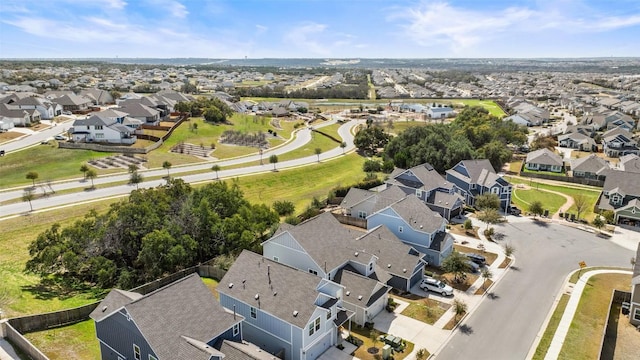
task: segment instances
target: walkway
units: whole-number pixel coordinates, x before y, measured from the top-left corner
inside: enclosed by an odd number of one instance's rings
[[[573,197],[567,195],[560,192],[555,191],[546,189],[537,189],[537,190],[546,192],[561,196],[565,198],[565,202],[559,209],[559,210],[552,215],[552,219],[559,220],[561,219],[559,215],[561,213],[565,213],[574,205],[574,201]],[[526,190],[533,190],[533,187],[525,184],[518,184],[513,192],[513,196],[519,200],[523,202],[529,204],[517,196],[517,191],[515,191],[519,189]]]
[[[631,271],[617,270],[595,270],[593,271],[589,271],[582,275],[573,288],[572,292],[552,341],[545,357],[545,360],[554,360],[558,358],[578,306],[581,296],[589,278],[595,275],[606,273],[610,273],[631,274]],[[541,337],[539,333],[538,339],[530,351],[528,358],[530,358],[535,351]],[[546,329],[546,324],[541,330],[543,334]],[[552,314],[556,306],[554,306],[549,313]],[[559,301],[560,296],[556,297]],[[566,289],[562,289],[564,293]]]

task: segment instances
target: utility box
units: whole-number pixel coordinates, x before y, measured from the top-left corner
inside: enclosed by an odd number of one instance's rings
[[[387,344],[382,347],[382,358],[385,360],[389,359],[390,358],[392,349],[390,345],[388,344]]]

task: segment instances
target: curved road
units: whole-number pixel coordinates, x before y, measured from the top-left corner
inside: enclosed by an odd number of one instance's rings
[[[34,210],[77,204],[76,203],[129,194],[136,186],[130,185],[103,186],[110,183],[129,181],[130,174],[125,173],[106,176],[93,179],[97,189],[45,197],[31,201]],[[266,164],[219,171],[219,176],[223,178],[273,171],[273,164],[269,164],[267,159],[272,154],[280,155],[294,150],[307,144],[312,138],[310,129],[306,128],[296,132],[294,140],[289,142],[284,145],[265,152],[262,157]],[[210,169],[214,163],[218,164],[222,167],[259,161],[261,155],[252,155],[229,160],[171,168],[171,176],[191,183],[211,180],[216,176]],[[338,133],[347,144],[346,148],[337,147],[321,154],[319,160],[325,160],[333,158],[354,149],[351,128],[361,122],[358,121],[349,121],[338,128]],[[19,214],[28,213],[30,210],[28,202],[17,202],[0,207],[0,217],[6,217]],[[281,169],[317,163],[319,158],[315,155],[276,163],[276,168]],[[52,183],[52,187],[56,192],[66,190],[88,188],[88,182],[81,179],[56,183]],[[0,201],[4,201],[21,198],[23,193],[23,188],[12,190],[0,193]],[[140,172],[146,177],[159,177],[166,176],[166,169],[154,169]],[[139,187],[146,188],[156,187],[166,182],[162,179],[157,179],[138,184]],[[180,176],[176,174],[207,170],[209,172]],[[336,121],[329,121],[314,127],[318,128],[332,124]]]

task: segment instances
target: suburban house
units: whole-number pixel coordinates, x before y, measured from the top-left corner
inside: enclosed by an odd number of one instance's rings
[[[448,181],[434,169],[431,164],[426,163],[407,169],[402,169],[396,168],[389,177],[386,182],[387,186],[397,186],[408,195],[413,194],[426,203],[431,210],[436,211],[443,217],[448,220],[461,214],[464,206],[463,200],[457,192],[454,184]]]
[[[496,173],[489,160],[485,159],[478,159],[476,160],[465,160],[461,161],[452,168],[446,171],[446,180],[453,183],[458,191],[465,200],[467,205],[474,206],[476,196],[491,193],[497,195],[500,200],[500,205],[503,211],[508,210],[511,204],[512,185]]]
[[[599,210],[612,210],[615,214],[615,222],[619,224],[637,227],[640,227],[640,181],[638,181],[638,173],[623,171],[612,171],[607,173],[603,188],[597,208]]]
[[[4,122],[12,122],[14,126],[23,126],[21,127],[29,126],[33,124],[39,123],[41,119],[41,114],[37,110],[33,109],[21,109],[18,107],[13,105],[0,103],[0,118],[2,118]]]
[[[563,159],[559,155],[548,149],[544,148],[528,153],[525,162],[525,168],[529,170],[540,171],[547,171],[559,173],[563,172]]]
[[[619,127],[605,132],[602,136],[602,141],[604,148],[604,152],[610,157],[618,157],[630,154],[640,155],[640,150],[636,141],[632,138],[633,134],[625,129]]]
[[[636,260],[640,258],[640,244],[638,244],[637,252],[635,257],[636,261],[633,268],[633,274],[631,284],[631,295],[632,293],[630,304],[630,323],[635,326],[640,326],[640,261]]]
[[[619,158],[618,168],[623,171],[631,172],[640,173],[640,156],[633,154],[629,154],[623,156]]]
[[[221,280],[217,289],[220,297],[220,305],[244,317],[242,328],[242,337],[284,360],[313,360],[329,348],[338,344],[341,339],[342,326],[355,314],[343,307],[346,295],[343,286],[332,281],[305,271],[299,270],[244,249]]]
[[[142,121],[146,124],[151,125],[158,125],[161,119],[161,111],[150,107],[146,105],[142,104],[141,100],[127,100],[119,103],[119,108],[115,109],[120,111],[125,112],[131,117]]]
[[[100,346],[102,360],[120,360],[124,359],[145,360],[162,360],[187,359],[220,360],[225,357],[224,349],[245,350],[250,348],[243,344],[242,323],[244,317],[231,311],[225,311],[197,274],[192,274],[146,295],[117,289],[113,289],[90,315],[95,322],[96,333]],[[248,355],[239,359],[267,359],[259,356],[261,352],[253,345],[251,349],[256,356]]]
[[[53,99],[54,102],[61,105],[64,111],[74,112],[79,111],[84,111],[88,110],[92,103],[91,99],[83,96],[76,95],[72,93],[73,94],[67,94]]]
[[[580,124],[576,124],[578,125],[570,125],[566,127],[565,134],[574,133],[579,133],[592,138],[595,136],[595,132],[591,126]]]
[[[4,132],[9,130],[15,127],[14,123],[11,119],[7,119],[0,115],[0,132]]]
[[[37,110],[40,114],[40,118],[43,120],[49,120],[54,118],[62,113],[62,106],[58,104],[53,103],[44,98],[33,96],[24,97],[12,102],[7,104],[12,107],[22,110]]]
[[[397,201],[402,199],[408,195],[398,186],[390,186],[385,189],[378,192],[370,190],[365,190],[357,188],[350,188],[340,205],[343,210],[344,208],[344,215],[354,217],[361,219],[366,219],[369,215],[374,213]]]
[[[110,92],[105,90],[94,88],[86,89],[80,91],[79,95],[83,96],[91,100],[94,105],[99,105],[114,104],[115,102],[113,97]]]
[[[71,131],[72,135],[72,140],[76,142],[94,142],[124,144],[132,144],[136,142],[135,130],[139,124],[133,122],[125,117],[118,117],[114,118],[104,114],[96,114],[84,119],[78,119],[74,121]],[[125,121],[130,126],[125,125]]]
[[[384,224],[388,229],[404,243],[412,247],[417,251],[424,254],[427,262],[438,267],[445,257],[453,251],[453,237],[445,231],[447,222],[439,213],[433,211],[415,195],[410,195],[367,217],[367,228],[370,230]]]
[[[584,157],[570,160],[570,165],[573,177],[601,180],[605,179],[607,171],[611,169],[608,162],[594,154]]]
[[[427,108],[426,112],[428,117],[434,119],[443,119],[449,117],[453,115],[453,109],[449,107],[436,107],[432,106],[432,107]]]
[[[558,144],[560,147],[564,147],[573,149],[577,149],[581,151],[592,152],[597,150],[597,145],[594,139],[588,136],[578,132],[572,132],[574,133],[569,133],[558,136]]]

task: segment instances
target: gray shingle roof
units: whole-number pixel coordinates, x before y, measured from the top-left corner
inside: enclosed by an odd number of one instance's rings
[[[451,188],[453,185],[445,180],[432,166],[431,164],[426,163],[411,168],[407,170],[399,169],[394,169],[394,170],[387,181],[388,184],[396,185],[400,185],[423,190],[430,191],[439,187],[444,188]],[[419,183],[411,182],[401,178],[401,176],[406,173],[411,173],[418,179]]]
[[[323,279],[319,277],[265,258],[252,252],[244,250],[238,257],[221,281],[218,287],[219,292],[262,310],[300,328],[304,328],[309,321],[316,308],[315,302],[318,295],[317,288]],[[297,316],[292,314],[297,310]]]
[[[343,300],[347,302],[363,308],[370,306],[382,296],[390,290],[389,286],[383,285],[380,288],[380,283],[376,280],[368,278],[354,272],[344,269],[342,269],[335,274],[334,281],[344,286],[345,288]]]
[[[197,274],[193,274],[132,301],[124,307],[135,323],[159,359],[209,359],[209,352],[199,348],[196,343],[206,343],[243,320],[242,317],[226,312],[221,306]],[[123,301],[122,295],[126,296],[126,292],[118,291],[109,301]],[[94,314],[102,308],[102,304],[91,314],[94,319],[102,317]]]
[[[242,343],[225,340],[220,343],[219,350],[225,355],[224,360],[279,360],[274,356],[262,350],[254,344],[243,342]]]
[[[410,195],[405,198],[393,204],[390,207],[415,230],[422,231],[428,233],[432,233],[439,229],[443,225],[444,219],[439,213],[433,211],[423,202],[414,195]]]
[[[457,201],[462,199],[461,195],[456,193],[452,194],[439,191],[433,191],[427,201],[428,204],[436,206],[440,208],[449,209],[453,209]]]
[[[136,300],[144,296],[138,293],[121,290],[117,289],[112,289],[109,293],[101,302],[97,308],[89,315],[95,321],[99,321],[107,317],[112,314],[119,309],[135,300]]]
[[[640,174],[631,172],[621,171],[608,171],[603,187],[603,191],[607,192],[617,188],[625,194],[633,196],[640,197]]]
[[[624,156],[620,157],[620,162],[619,163],[621,167],[624,171],[640,173],[640,156],[633,154],[629,154]]]
[[[594,154],[589,155],[589,156],[581,158],[571,160],[571,169],[574,171],[586,172],[593,173],[597,173],[603,169],[608,169],[609,167],[608,163],[603,159]]]
[[[545,148],[544,148],[529,153],[526,158],[526,163],[530,163],[548,165],[552,165],[561,166],[563,165],[563,161],[561,157],[550,150]]]

